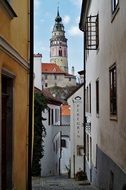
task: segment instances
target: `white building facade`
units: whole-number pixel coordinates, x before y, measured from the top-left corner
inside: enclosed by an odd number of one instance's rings
[[[42,54],[34,54],[34,86],[39,89],[42,90],[42,83],[41,68],[42,58]]]
[[[104,189],[121,190],[126,182],[126,129],[126,100],[125,102],[126,92],[125,88],[126,86],[126,66],[125,62],[126,58],[126,18],[126,0],[116,0],[108,1],[110,0],[91,1],[83,0],[80,23],[80,29],[85,33],[85,50],[86,80],[86,110],[87,122],[90,126],[86,132],[86,171],[89,179],[98,186]]]
[[[56,175],[65,174],[67,173],[67,169],[65,169],[69,167],[69,157],[70,153],[69,146],[70,127],[69,125],[61,126],[60,123],[60,117],[61,119],[60,110],[60,104],[55,99],[55,101],[50,99],[49,101],[52,101],[52,103],[48,103],[48,109],[46,109],[43,113],[43,117],[47,119],[46,120],[42,122],[46,129],[46,137],[45,135],[43,146],[44,144],[44,155],[41,160],[40,162],[41,164],[41,176],[52,176]],[[61,142],[65,140],[65,144],[66,146]]]
[[[84,91],[83,84],[81,84],[77,90],[67,99],[68,103],[70,106],[71,115],[70,120],[70,174],[71,178],[74,178],[77,172],[81,170],[83,171],[84,169],[84,150],[83,152],[84,146],[84,138],[83,134],[84,128],[83,124],[84,122],[83,112],[84,104],[83,106]]]

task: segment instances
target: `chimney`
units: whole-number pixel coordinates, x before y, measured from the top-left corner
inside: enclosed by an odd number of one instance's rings
[[[72,66],[72,70],[71,71],[73,76],[74,74],[74,66]]]

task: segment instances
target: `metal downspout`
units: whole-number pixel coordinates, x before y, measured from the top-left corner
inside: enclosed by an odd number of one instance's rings
[[[29,120],[28,137],[28,177],[27,190],[32,190],[32,178],[31,174],[32,160],[32,133],[33,119],[32,121],[33,113],[33,26],[34,24],[33,20],[34,16],[33,11],[33,0],[30,0],[30,61],[29,78]]]

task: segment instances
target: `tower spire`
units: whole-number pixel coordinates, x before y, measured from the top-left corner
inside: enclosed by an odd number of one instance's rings
[[[68,73],[68,59],[67,54],[68,56],[67,51],[67,40],[65,36],[65,32],[63,22],[62,24],[62,19],[59,13],[59,5],[58,3],[57,10],[57,14],[55,20],[55,22],[52,33],[52,38],[50,40],[50,61],[51,63],[55,63],[60,66],[61,69],[67,73]]]
[[[62,19],[60,16],[59,11],[59,0],[58,2],[57,11],[57,15],[55,19],[56,22],[59,23],[63,20]]]
[[[57,16],[59,16],[59,2],[58,0],[57,12]]]

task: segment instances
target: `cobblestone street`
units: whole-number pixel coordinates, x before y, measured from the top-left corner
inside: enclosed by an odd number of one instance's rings
[[[55,177],[35,178],[32,179],[32,190],[98,190],[97,188],[91,185],[90,185],[88,181],[76,181],[73,179],[69,179],[65,176],[60,176]]]

